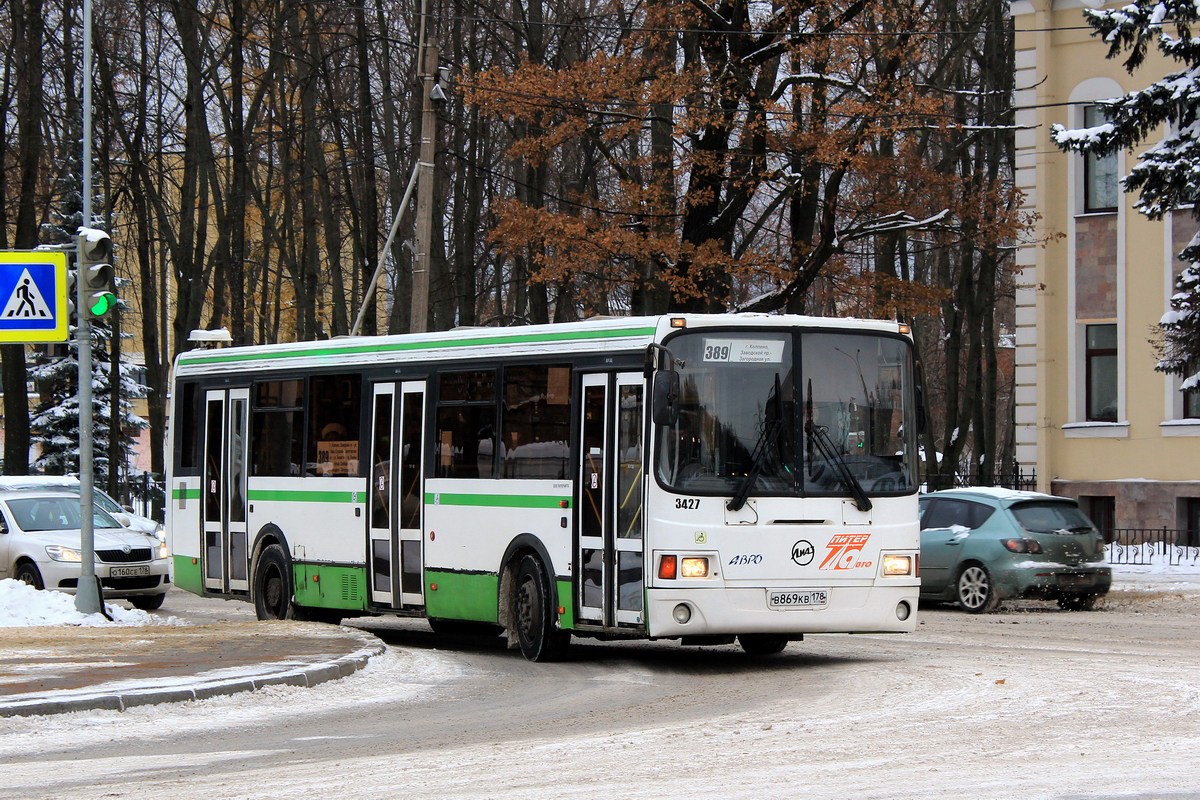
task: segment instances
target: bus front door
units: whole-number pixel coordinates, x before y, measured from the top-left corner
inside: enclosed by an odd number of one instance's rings
[[[644,379],[640,373],[583,375],[581,415],[581,465],[577,503],[580,519],[577,584],[581,622],[611,627],[644,626],[643,481]]]
[[[423,496],[425,385],[424,380],[375,384],[373,395],[371,497],[368,531],[368,557],[370,565],[372,602],[386,607],[416,610],[424,606],[422,586]]]
[[[249,564],[247,517],[247,453],[244,445],[248,435],[249,405],[249,388],[206,391],[204,488],[203,492],[204,588],[223,593],[249,590],[248,572]]]

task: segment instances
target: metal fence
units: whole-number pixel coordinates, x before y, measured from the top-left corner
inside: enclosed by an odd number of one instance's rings
[[[1121,528],[1106,532],[1106,539],[1112,542],[1107,546],[1108,562],[1117,565],[1191,567],[1200,566],[1200,531],[1184,529],[1156,528]]]
[[[952,476],[938,475],[927,475],[925,481],[925,491],[930,492],[953,488],[992,487],[1035,491],[1037,486],[1036,470],[1022,471],[1018,464],[988,475],[973,473],[956,473]]]
[[[122,476],[120,497],[124,498],[134,513],[162,521],[165,498],[163,481],[150,472],[142,472]]]

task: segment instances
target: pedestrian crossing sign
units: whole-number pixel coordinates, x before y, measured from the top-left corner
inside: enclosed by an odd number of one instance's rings
[[[0,343],[28,343],[65,342],[68,338],[68,296],[67,254],[60,251],[0,251]]]

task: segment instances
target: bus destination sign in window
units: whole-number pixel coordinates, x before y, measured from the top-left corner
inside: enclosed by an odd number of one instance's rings
[[[779,340],[759,339],[721,339],[705,338],[703,352],[704,362],[778,364],[782,362],[784,350],[784,342]]]

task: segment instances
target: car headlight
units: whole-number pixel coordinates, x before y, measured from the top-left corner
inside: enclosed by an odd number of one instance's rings
[[[60,545],[51,545],[46,547],[46,552],[53,561],[81,563],[81,552],[76,549]]]
[[[169,551],[168,546],[165,540],[160,540],[154,548],[154,559],[165,559],[169,557]]]
[[[154,533],[157,538],[161,542],[165,544],[166,540],[165,527],[163,523],[157,523]]]

